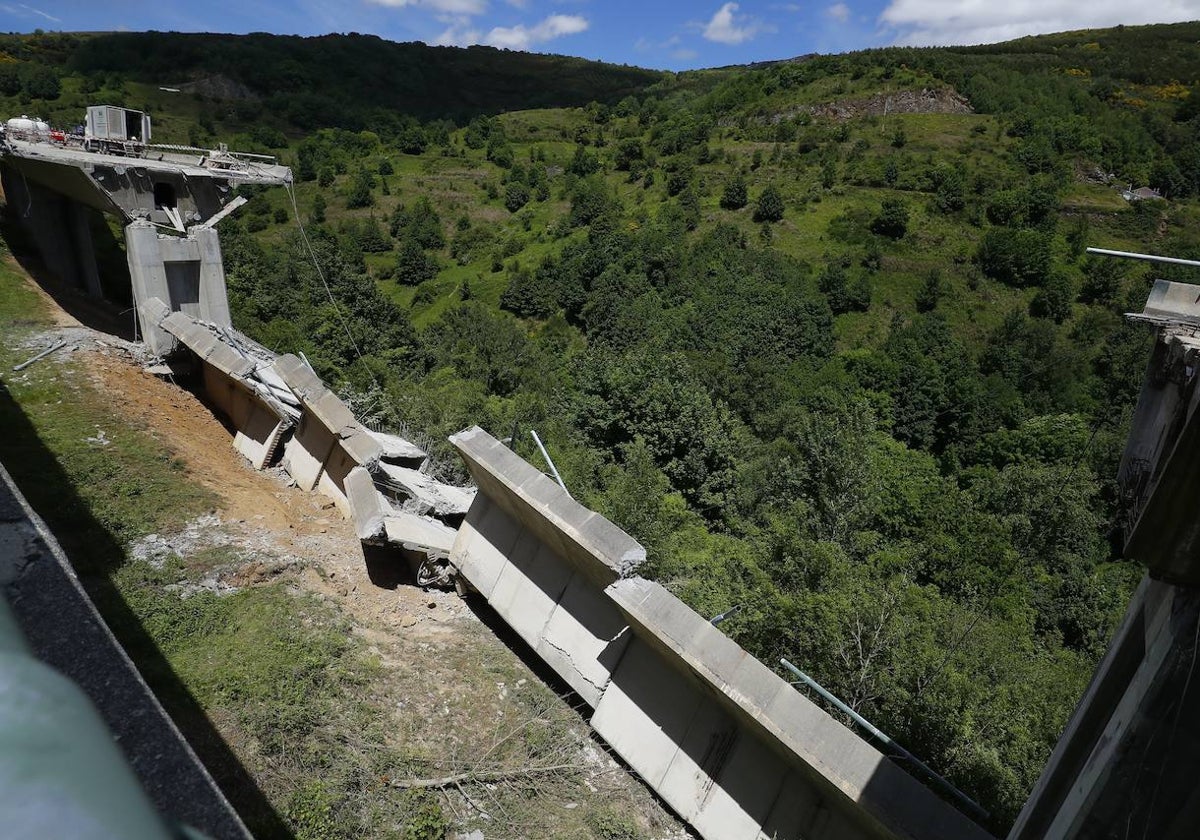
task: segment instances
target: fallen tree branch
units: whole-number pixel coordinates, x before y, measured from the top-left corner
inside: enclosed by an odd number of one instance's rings
[[[393,787],[401,789],[417,789],[438,790],[463,783],[496,782],[579,769],[577,764],[560,764],[556,765],[528,767],[524,768],[469,771],[439,778],[417,779],[392,779],[389,784]]]

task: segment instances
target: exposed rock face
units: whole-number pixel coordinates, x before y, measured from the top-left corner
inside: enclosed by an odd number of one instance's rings
[[[213,99],[234,101],[239,100],[256,100],[260,98],[256,93],[244,84],[221,74],[217,74],[179,85],[180,90],[199,94]]]
[[[768,119],[773,125],[803,113],[843,121],[866,116],[880,116],[899,113],[937,113],[970,114],[974,110],[966,97],[949,87],[932,89],[911,90],[882,93],[863,99],[848,99],[791,109],[773,114]]]

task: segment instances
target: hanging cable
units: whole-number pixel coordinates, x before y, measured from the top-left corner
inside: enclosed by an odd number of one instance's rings
[[[332,293],[320,264],[302,223],[292,182],[286,182],[284,186],[290,199],[297,225],[306,248],[329,300],[332,305],[358,359],[363,365],[376,390],[380,389],[379,383],[374,376],[350,330],[348,322]]]

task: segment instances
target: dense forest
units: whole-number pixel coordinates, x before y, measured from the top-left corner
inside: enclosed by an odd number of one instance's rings
[[[164,138],[273,152],[295,167],[299,220],[283,190],[260,192],[221,232],[236,324],[280,353],[300,351],[362,412],[385,425],[442,436],[476,422],[539,462],[526,430],[542,435],[573,494],[631,531],[649,550],[648,573],[709,616],[740,607],[721,628],[770,665],[787,656],[989,809],[991,830],[1003,833],[1019,811],[1142,572],[1115,550],[1116,468],[1149,349],[1149,334],[1121,317],[1141,307],[1153,275],[1191,281],[1189,272],[1088,258],[1088,244],[1200,257],[1200,23],[1067,33],[975,48],[880,50],[670,75],[477,48],[436,50],[357,36],[311,39],[190,35],[26,36],[0,41],[0,101],[10,109],[73,122],[88,101],[149,108]],[[352,68],[380,52],[402,57],[395,87],[364,82]],[[295,222],[305,224],[332,298],[302,246]],[[1138,201],[1125,192],[1149,186],[1161,197]],[[443,450],[439,469],[458,469]]]

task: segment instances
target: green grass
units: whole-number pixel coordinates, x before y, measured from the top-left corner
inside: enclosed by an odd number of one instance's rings
[[[45,305],[6,255],[0,263],[0,364],[5,386],[0,403],[0,420],[7,432],[0,444],[0,459],[57,536],[104,617],[170,713],[258,836],[281,836],[286,831],[276,812],[286,811],[293,826],[291,788],[263,785],[270,799],[264,800],[246,770],[257,775],[281,757],[306,756],[297,772],[314,776],[330,772],[329,751],[305,746],[316,726],[331,717],[362,732],[360,704],[346,700],[345,693],[369,673],[336,610],[277,585],[220,596],[205,591],[186,598],[166,586],[200,578],[211,565],[229,561],[228,555],[210,552],[159,568],[126,558],[126,545],[149,532],[171,532],[217,505],[217,497],[190,479],[173,452],[113,410],[110,398],[90,385],[84,362],[51,358],[14,375],[11,364],[32,354],[34,347],[22,346],[39,330],[51,325]],[[236,758],[209,718],[232,719],[234,729],[256,746]],[[307,836],[357,836],[352,830]],[[108,445],[93,442],[103,429]]]

